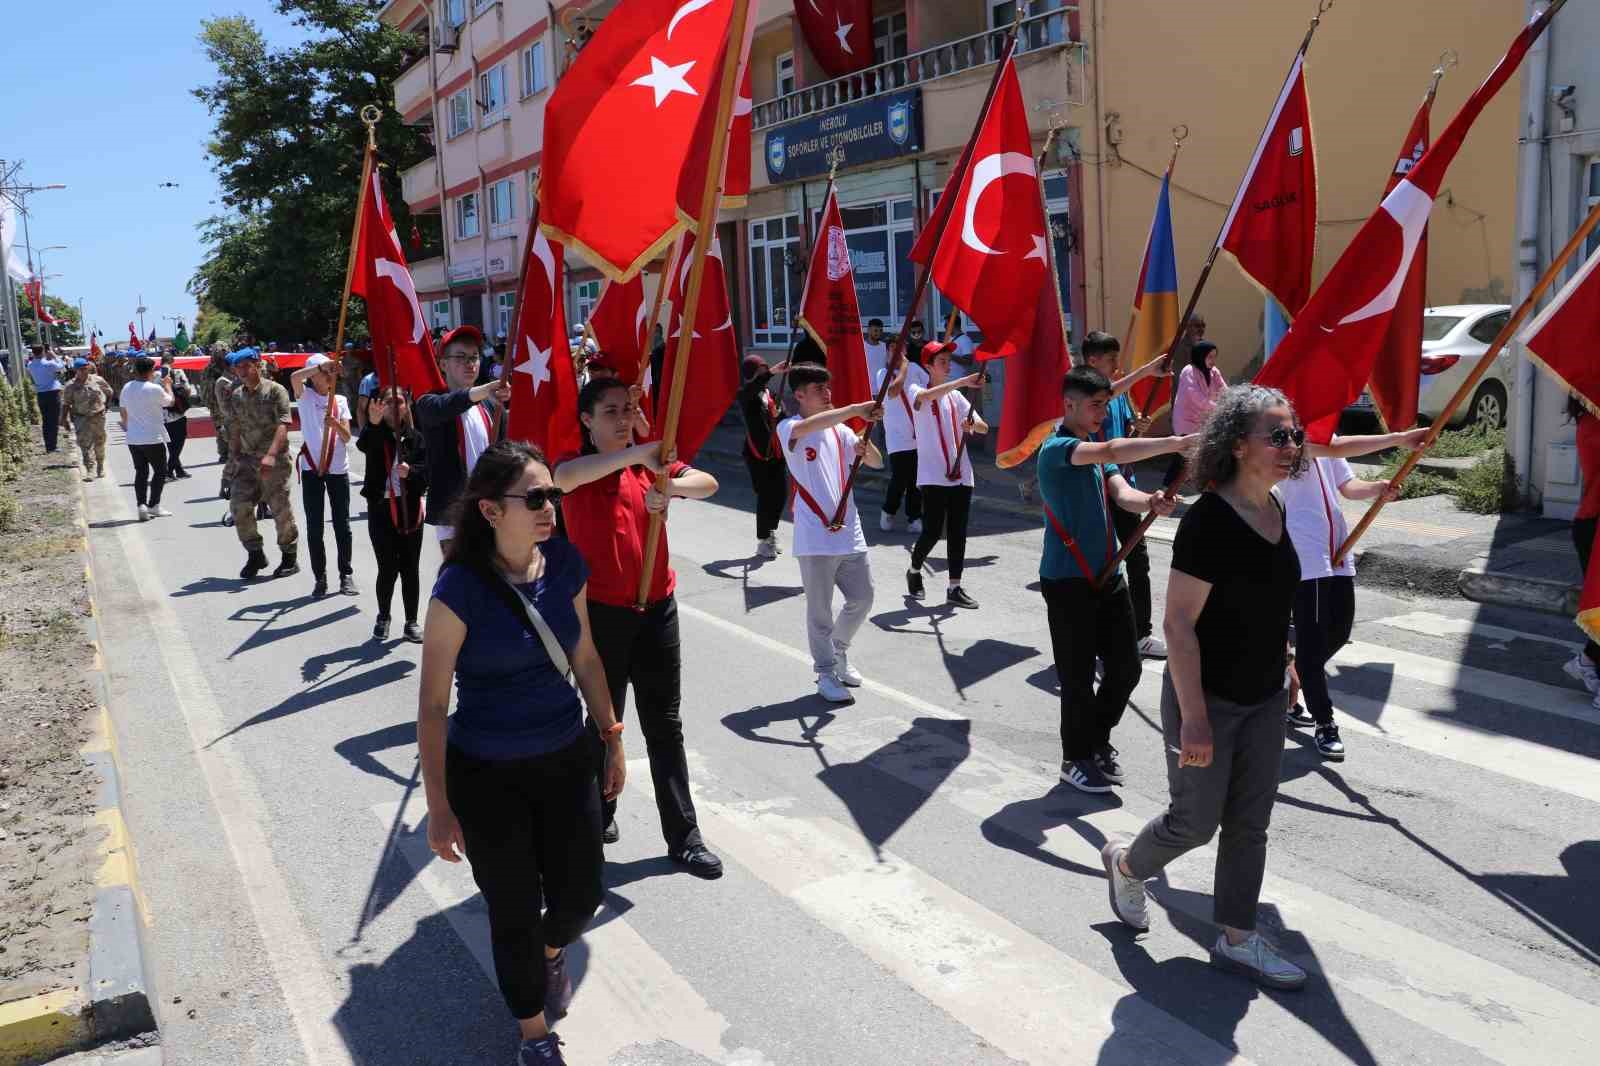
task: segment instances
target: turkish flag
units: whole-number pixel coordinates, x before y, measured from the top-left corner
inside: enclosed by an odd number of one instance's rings
[[[721,66],[730,42],[734,0],[624,0],[610,12],[560,81],[546,106],[541,189],[541,226],[551,239],[573,248],[609,277],[623,280],[633,277],[694,221],[679,206],[686,170],[699,172],[689,211],[697,211],[718,101]]]
[[[444,390],[445,384],[434,355],[433,344],[393,221],[382,192],[378,170],[373,167],[363,199],[351,291],[365,300],[376,373],[382,389],[397,384],[417,395]]]
[[[971,163],[953,192],[945,193],[951,202],[950,218],[932,258],[931,276],[943,294],[975,320],[985,336],[976,358],[985,359],[1010,356],[1031,341],[1041,289],[1050,279],[1046,223],[1025,104],[1014,64],[1008,59],[1000,76],[994,99],[972,142]]]
[[[847,406],[874,398],[864,347],[853,269],[835,189],[830,185],[796,321],[813,337],[826,354],[834,406]],[[849,426],[858,433],[866,427],[866,419],[849,419]]]
[[[620,378],[629,384],[635,383],[645,351],[645,335],[648,312],[644,294],[643,275],[639,274],[625,282],[609,281],[591,312],[588,324],[598,347],[618,369]]]
[[[1475,119],[1512,75],[1557,8],[1552,6],[1529,22],[1479,88],[1474,91],[1434,145],[1384,199],[1378,211],[1366,221],[1254,380],[1284,390],[1312,438],[1324,443],[1331,439],[1343,408],[1356,399],[1371,377],[1374,361],[1387,335],[1442,180]]]
[[[1520,342],[1530,358],[1558,380],[1563,387],[1577,395],[1592,412],[1600,411],[1600,359],[1596,353],[1596,338],[1600,338],[1600,248],[1588,258],[1579,272],[1522,332]]]
[[[1311,296],[1316,237],[1317,205],[1316,173],[1304,74],[1304,52],[1298,53],[1224,223],[1221,247],[1235,258],[1241,270],[1280,304],[1290,318],[1298,314]]]
[[[97,362],[101,359],[103,352],[99,344],[96,334],[92,332],[90,336],[91,341],[89,357],[92,361]]]
[[[1072,365],[1057,288],[1047,284],[1039,289],[1032,335],[1027,346],[1006,358],[1001,417],[997,432],[996,463],[1000,468],[1011,468],[1025,461],[1055,429],[1063,414],[1062,378]]]
[[[675,447],[680,461],[690,462],[732,404],[740,382],[738,343],[733,331],[727,283],[718,239],[713,233],[710,242],[685,375]],[[668,296],[672,306],[672,324],[662,373],[660,410],[669,410],[679,349],[683,308],[691,270],[693,235],[683,236]]]
[[[529,245],[520,286],[520,300],[509,351],[511,396],[508,435],[540,447],[548,458],[576,453],[582,448],[578,419],[578,385],[568,344],[563,299],[563,252],[559,245],[553,244],[538,227],[539,204],[529,228]]]
[[[1381,418],[1388,429],[1397,431],[1412,427],[1417,422],[1421,372],[1422,322],[1426,304],[1427,236],[1425,228],[1408,274],[1402,287],[1388,331],[1375,358],[1369,390]],[[1385,196],[1406,176],[1427,151],[1433,94],[1431,90],[1425,97],[1414,118],[1385,189]]]
[[[736,97],[726,156],[725,177],[722,195],[722,206],[726,208],[738,208],[746,205],[751,185],[753,114],[752,80],[747,54],[740,87]]]
[[[130,336],[129,349],[135,351],[143,351],[143,344],[138,337],[133,323],[131,321],[128,325]]]
[[[37,323],[48,325],[59,324],[59,320],[55,319],[43,306],[42,279],[35,275],[26,282],[24,288],[35,317]]]
[[[810,51],[829,77],[840,77],[866,68],[873,63],[872,16],[872,0],[794,0],[795,15]]]

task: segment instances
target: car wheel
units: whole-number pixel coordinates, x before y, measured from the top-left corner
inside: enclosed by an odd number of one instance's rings
[[[1501,429],[1506,425],[1507,403],[1506,391],[1498,382],[1490,381],[1480,386],[1473,401],[1470,419],[1473,425],[1493,429]]]

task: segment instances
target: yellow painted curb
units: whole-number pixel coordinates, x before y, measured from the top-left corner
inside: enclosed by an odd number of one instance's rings
[[[81,990],[67,989],[43,994],[0,1006],[0,1062],[9,1063],[57,1055],[82,1046],[91,1031]]]

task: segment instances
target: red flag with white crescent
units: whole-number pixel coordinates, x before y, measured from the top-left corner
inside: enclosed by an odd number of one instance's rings
[[[143,343],[138,336],[134,325],[131,321],[128,325],[130,336],[129,349],[135,351],[143,351]]]
[[[53,317],[45,308],[43,303],[42,280],[38,275],[33,275],[24,285],[25,291],[37,322],[43,325],[52,325],[59,324],[60,320]]]
[[[643,273],[625,282],[611,281],[606,284],[590,315],[588,324],[599,349],[618,370],[620,378],[628,384],[634,383],[645,349],[648,311],[643,284]]]
[[[731,406],[740,383],[738,343],[733,330],[727,282],[718,238],[713,235],[705,262],[705,270],[683,386],[683,396],[675,444],[679,460],[689,463]],[[668,296],[672,306],[672,320],[660,385],[659,410],[668,411],[675,374],[684,301],[692,264],[692,235],[683,236]]]
[[[1437,141],[1384,199],[1378,211],[1366,221],[1300,314],[1255,379],[1257,383],[1282,389],[1293,403],[1311,438],[1324,443],[1331,439],[1342,410],[1359,396],[1372,376],[1373,363],[1388,331],[1444,176],[1475,120],[1514,72],[1560,5],[1552,5],[1529,22],[1482,84],[1471,95]]]
[[[1596,352],[1596,338],[1600,338],[1600,248],[1588,257],[1578,274],[1566,284],[1537,317],[1524,328],[1519,341],[1531,359],[1554,377],[1564,388],[1578,396],[1592,412],[1600,412],[1600,358]]]
[[[805,284],[797,320],[824,351],[831,376],[831,389],[834,406],[846,406],[872,399],[873,394],[865,352],[854,273],[835,188],[830,186]],[[866,427],[865,419],[850,419],[849,424],[858,434]]]
[[[529,232],[530,246],[520,287],[520,304],[510,343],[509,378],[512,391],[508,435],[537,445],[551,459],[580,451],[581,443],[577,410],[578,385],[568,344],[563,301],[563,251],[538,228],[540,205],[536,204]]]
[[[434,355],[433,343],[396,229],[382,191],[379,170],[374,166],[363,198],[362,215],[357,239],[351,293],[365,299],[368,325],[380,388],[397,384],[417,395],[443,390],[446,386]],[[391,350],[395,380],[391,382]]]
[[[794,7],[796,19],[812,55],[830,77],[839,77],[864,69],[873,63],[872,14],[871,0],[795,0]]]

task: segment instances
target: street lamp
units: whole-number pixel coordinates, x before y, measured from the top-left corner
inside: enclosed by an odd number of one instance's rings
[[[8,164],[0,158],[0,200],[7,200],[16,206],[23,217],[25,247],[31,244],[27,235],[28,212],[25,198],[34,192],[50,190],[62,190],[67,187],[64,183],[26,184],[15,180],[21,168],[21,163]],[[8,366],[10,380],[13,385],[20,385],[22,368],[22,336],[19,316],[15,312],[15,299],[8,271],[0,263],[0,293],[4,299],[11,336],[4,339],[7,347],[15,353]],[[31,254],[28,263],[31,269]]]

